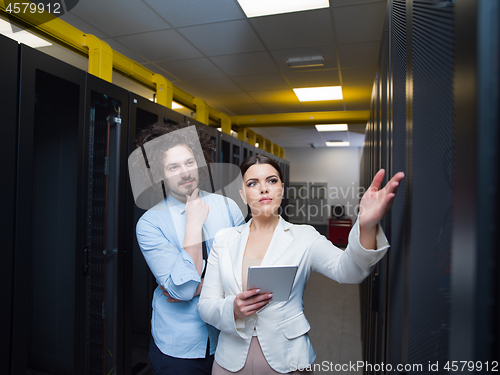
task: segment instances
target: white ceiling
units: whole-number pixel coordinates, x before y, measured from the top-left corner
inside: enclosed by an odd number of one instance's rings
[[[368,110],[376,70],[387,0],[330,0],[330,8],[247,19],[236,0],[84,0],[61,18],[83,32],[93,34],[107,42],[112,48],[167,78],[175,85],[194,96],[200,97],[212,107],[229,115],[268,114],[275,113],[344,110]],[[334,135],[321,135],[312,127],[277,127],[252,129],[282,147],[308,147],[312,142],[321,147]],[[344,100],[300,103],[292,91],[293,87],[343,85]],[[325,58],[325,67],[292,69],[285,64],[288,58],[305,57],[319,55]],[[357,145],[362,137],[359,133],[365,124],[352,125],[343,136]]]

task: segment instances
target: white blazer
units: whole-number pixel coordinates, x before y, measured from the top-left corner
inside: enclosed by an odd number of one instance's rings
[[[280,217],[268,249],[262,261],[261,266],[280,265],[299,265],[289,300],[281,302],[272,302],[255,314],[245,319],[234,319],[233,302],[236,295],[242,291],[242,262],[249,234],[250,221],[242,226],[220,230],[215,237],[208,261],[207,269],[198,307],[201,318],[221,331],[216,352],[215,359],[220,366],[235,373],[244,366],[253,332],[255,328],[262,350],[269,365],[276,371],[282,373],[291,372],[296,364],[311,365],[316,357],[307,333],[311,328],[303,312],[303,294],[311,272],[317,271],[341,283],[360,283],[370,274],[374,266],[383,256],[389,246],[380,225],[377,232],[377,240],[378,250],[366,250],[359,244],[359,224],[356,222],[349,236],[349,245],[345,251],[339,249],[309,225],[295,225],[287,222]]]

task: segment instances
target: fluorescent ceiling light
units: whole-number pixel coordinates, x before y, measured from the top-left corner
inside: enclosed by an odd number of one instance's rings
[[[341,86],[331,86],[329,87],[325,87],[303,88],[294,88],[293,90],[297,97],[300,102],[313,101],[338,100],[343,99]]]
[[[172,109],[182,109],[183,107],[183,106],[173,101],[172,102]]]
[[[315,125],[316,129],[320,132],[333,131],[348,131],[348,125],[346,124],[319,124]]]
[[[346,147],[350,146],[350,142],[338,141],[332,141],[330,142],[326,142],[326,146],[331,147]]]
[[[312,57],[290,58],[287,61],[287,63],[290,68],[298,68],[313,67],[324,66],[325,60],[323,56],[316,56]]]
[[[262,16],[310,10],[314,9],[329,8],[329,0],[238,0],[241,7],[248,18]]]
[[[17,41],[18,43],[22,43],[29,46],[33,48],[45,47],[46,46],[50,46],[53,44],[39,37],[24,30],[18,31],[14,33],[12,27],[17,27],[10,24],[10,23],[4,20],[0,19],[0,34]]]

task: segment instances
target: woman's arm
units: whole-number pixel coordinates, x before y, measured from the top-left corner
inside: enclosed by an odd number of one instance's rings
[[[231,294],[226,292],[222,283],[221,272],[233,272],[232,269],[224,270],[220,268],[220,255],[225,250],[224,248],[222,235],[228,230],[221,230],[215,236],[208,260],[207,269],[205,274],[204,283],[198,305],[200,316],[207,323],[224,332],[236,335],[245,338],[249,337],[245,332],[245,320],[235,319],[233,305],[237,293]]]
[[[349,235],[349,243],[345,251],[339,249],[323,236],[316,232],[317,239],[313,242],[309,250],[309,260],[311,269],[341,283],[357,284],[362,282],[372,271],[376,264],[385,254],[389,246],[384,234],[380,226],[376,228],[375,242],[379,247],[376,249],[367,249],[362,246],[360,242],[360,237],[359,220],[357,220],[354,225]],[[310,231],[315,231],[312,227]],[[314,237],[312,232],[310,237]]]
[[[390,208],[400,183],[404,176],[402,172],[397,173],[386,185],[382,190],[380,188],[386,171],[380,170],[375,176],[370,187],[364,195],[360,203],[360,214],[349,235],[349,244],[345,251],[340,250],[323,237],[319,238],[312,244],[310,254],[311,268],[339,282],[348,283],[360,283],[369,275],[378,261],[382,258],[389,246],[384,234],[380,226],[380,222]]]

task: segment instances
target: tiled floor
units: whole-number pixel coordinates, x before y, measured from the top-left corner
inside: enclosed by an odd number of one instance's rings
[[[335,371],[335,364],[351,363],[362,360],[361,343],[361,320],[359,300],[359,285],[340,284],[318,273],[313,273],[310,279],[304,295],[305,314],[311,326],[309,334],[311,341],[317,355],[315,374],[348,374],[353,375],[359,373],[355,371],[339,372]]]

